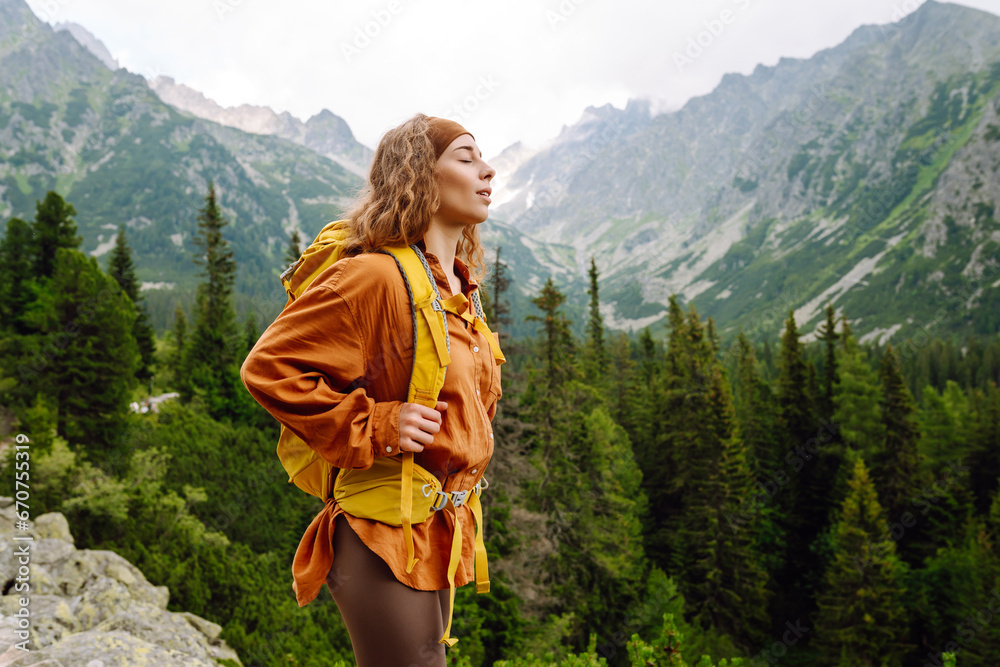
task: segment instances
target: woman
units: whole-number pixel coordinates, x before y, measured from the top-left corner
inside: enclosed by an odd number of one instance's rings
[[[393,257],[373,251],[390,246],[416,245],[423,251],[443,300],[462,293],[470,302],[483,273],[483,253],[477,226],[487,218],[494,170],[485,162],[473,136],[456,122],[419,114],[382,136],[365,187],[348,217],[351,227],[345,246],[349,255],[319,275],[308,289],[286,307],[249,353],[240,372],[245,386],[260,404],[329,462],[341,469],[369,469],[376,458],[414,452],[414,461],[441,480],[445,492],[470,490],[479,485],[493,452],[492,421],[501,392],[499,367],[485,334],[458,312],[447,313],[450,361],[435,409],[405,401],[414,352],[411,305],[404,281]],[[325,580],[346,624],[358,665],[446,665],[442,634],[450,618],[448,566],[455,520],[461,522],[462,547],[454,585],[467,584],[473,576],[475,526],[468,506],[435,513],[411,529],[417,563],[410,572],[401,528],[349,515],[331,498],[306,530],[293,560],[294,587],[300,607],[314,600]]]

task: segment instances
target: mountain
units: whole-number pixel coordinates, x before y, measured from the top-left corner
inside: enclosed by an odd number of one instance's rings
[[[300,229],[304,241],[311,240],[328,221],[338,218],[363,181],[356,173],[370,158],[370,150],[355,141],[344,120],[325,110],[302,123],[289,115],[244,106],[244,130],[198,116],[219,112],[221,121],[233,124],[241,111],[230,114],[199,94],[160,78],[155,88],[182,107],[202,100],[195,114],[165,103],[142,77],[122,69],[111,70],[92,51],[101,52],[97,40],[84,37],[85,47],[72,34],[83,34],[72,28],[56,31],[38,19],[23,0],[0,0],[0,222],[15,216],[32,221],[36,202],[53,189],[74,205],[83,250],[101,259],[112,248],[117,227],[124,223],[152,322],[160,333],[172,324],[177,304],[191,305],[199,276],[194,263],[198,210],[203,206],[209,180],[214,182],[220,206],[230,224],[223,230],[237,261],[236,304],[241,319],[252,311],[259,326],[272,321],[287,299],[278,279],[292,229]],[[490,222],[485,235],[503,244],[503,259],[538,287],[552,262],[548,248],[537,254],[520,241],[521,233]],[[529,309],[527,289],[511,294],[515,309]],[[247,125],[252,117],[265,120],[258,126]],[[523,331],[520,323],[511,332]]]
[[[235,107],[223,107],[200,92],[182,84],[178,84],[169,76],[159,75],[148,84],[161,100],[179,110],[190,113],[197,117],[251,133],[275,135],[295,142],[331,159],[364,179],[373,154],[372,150],[356,141],[346,121],[325,109],[304,123],[287,112],[279,114],[268,107],[245,104]],[[58,23],[53,28],[58,31],[67,31],[110,70],[116,70],[120,67],[104,44],[81,25],[73,23]]]
[[[741,327],[754,339],[777,337],[790,309],[808,341],[831,301],[863,340],[913,342],[958,333],[995,333],[1000,326],[1000,227],[995,209],[1000,183],[994,176],[1000,160],[1000,17],[957,5],[929,1],[896,24],[860,27],[844,42],[806,59],[783,58],[774,66],[759,66],[749,75],[727,74],[714,91],[666,113],[645,100],[587,109],[580,121],[538,150],[515,144],[496,157],[496,205],[482,233],[489,248],[500,247],[514,279],[510,295],[515,334],[529,331],[522,318],[535,310],[529,302],[550,274],[568,296],[567,314],[583,329],[587,264],[593,255],[601,273],[602,313],[612,329],[662,328],[671,293],[713,319],[725,341]],[[35,17],[22,0],[0,0],[0,218],[34,216],[34,202],[54,188],[75,206],[84,249],[97,257],[109,251],[117,224],[125,224],[155,326],[162,332],[178,303],[189,303],[199,278],[192,262],[197,215],[210,179],[216,184],[237,261],[237,306],[241,316],[254,309],[258,323],[268,322],[285,302],[277,280],[292,229],[309,239],[327,222],[338,217],[361,181],[357,170],[367,159],[344,121],[326,110],[304,122],[257,106],[226,109],[164,77],[152,83],[123,69],[111,71],[66,31],[54,31]]]
[[[257,322],[267,322],[283,304],[277,279],[292,229],[301,228],[310,239],[328,220],[335,219],[362,180],[340,164],[303,146],[275,136],[248,133],[183,113],[162,102],[142,78],[123,69],[111,71],[66,31],[55,31],[37,19],[22,0],[0,0],[0,219],[34,217],[35,202],[54,189],[75,206],[82,249],[99,258],[110,250],[117,226],[124,223],[141,282],[165,289],[145,292],[156,325],[163,330],[179,301],[188,300],[199,279],[193,261],[198,210],[203,206],[209,180],[214,181],[222,210],[231,224],[225,230],[237,257],[240,309],[259,308]],[[329,119],[319,118],[313,126],[331,125]]]
[[[652,116],[636,101],[624,109],[591,109],[549,147],[523,162],[508,179],[513,190],[495,212],[511,226],[539,240],[572,246],[567,269],[580,280],[593,254],[602,273],[602,299],[608,324],[632,328],[662,324],[668,298],[673,292],[718,323],[723,337],[732,337],[741,325],[750,335],[777,336],[791,308],[801,329],[813,330],[828,300],[848,316],[857,334],[880,340],[968,330],[993,333],[1000,327],[997,254],[1000,230],[994,211],[1000,188],[994,173],[1000,160],[997,114],[1000,108],[1000,16],[956,5],[929,2],[891,26],[861,26],[844,42],[804,60],[783,58],[774,67],[758,66],[751,75],[726,74],[716,89],[673,112]]]
[[[267,107],[244,104],[237,107],[223,107],[192,88],[175,82],[171,77],[160,75],[150,82],[150,87],[164,102],[198,117],[251,133],[275,135],[307,147],[319,154],[329,158],[360,177],[365,178],[374,151],[356,141],[346,121],[325,109],[304,122],[286,112],[279,114]]]
[[[53,28],[58,31],[67,31],[83,46],[94,55],[110,70],[117,70],[120,66],[111,54],[104,44],[85,28],[79,24],[68,22],[62,22],[54,25]]]

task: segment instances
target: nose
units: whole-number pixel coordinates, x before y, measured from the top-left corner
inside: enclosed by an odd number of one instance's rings
[[[484,163],[485,165],[485,173],[483,178],[487,180],[491,179],[495,176],[496,172],[488,163]]]

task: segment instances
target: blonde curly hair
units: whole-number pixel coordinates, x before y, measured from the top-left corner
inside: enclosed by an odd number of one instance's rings
[[[432,215],[440,205],[439,191],[434,175],[437,158],[434,146],[428,134],[428,116],[420,113],[386,132],[380,140],[374,156],[367,181],[344,216],[350,223],[350,230],[345,243],[345,252],[352,254],[373,251],[386,246],[410,245],[422,240],[429,227]],[[476,224],[464,229],[455,254],[464,262],[477,282],[481,282],[485,274],[484,251]]]

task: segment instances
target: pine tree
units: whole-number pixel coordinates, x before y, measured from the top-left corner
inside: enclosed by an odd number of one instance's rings
[[[674,298],[671,302],[671,369],[668,373],[667,399],[659,423],[664,435],[664,454],[652,470],[664,477],[653,480],[652,490],[661,484],[668,492],[658,491],[660,504],[652,507],[662,545],[652,541],[659,553],[668,552],[672,571],[677,572],[687,601],[703,626],[716,626],[746,648],[765,638],[768,594],[765,585],[768,577],[760,565],[762,559],[757,547],[760,515],[749,513],[743,525],[735,526],[730,520],[753,490],[752,465],[744,443],[735,432],[732,398],[721,362],[714,355],[712,341],[693,306],[684,319]]]
[[[677,515],[682,511],[683,490],[688,479],[683,452],[695,440],[694,423],[688,398],[692,393],[689,379],[688,324],[675,295],[670,295],[668,309],[669,334],[662,378],[656,378],[649,394],[652,399],[647,416],[654,430],[644,450],[638,450],[640,463],[643,467],[643,483],[651,508],[645,531],[647,555],[664,571],[675,571],[678,538],[674,530]],[[652,339],[648,338],[646,356],[650,355]]]
[[[611,353],[610,401],[611,413],[617,423],[627,431],[635,452],[645,447],[639,442],[644,440],[648,431],[648,421],[643,419],[641,400],[643,392],[640,388],[636,365],[631,356],[631,345],[627,335],[623,331],[614,337]]]
[[[298,229],[293,229],[289,239],[289,243],[284,260],[286,265],[290,265],[296,262],[300,257],[302,252],[301,247],[301,237]]]
[[[612,420],[603,407],[598,406],[587,414],[577,414],[575,420],[583,420],[577,465],[579,483],[586,492],[576,496],[577,505],[570,508],[571,530],[561,539],[565,560],[574,566],[573,586],[583,594],[582,605],[566,605],[581,616],[588,632],[613,626],[639,599],[646,568],[640,517],[645,513],[647,501],[641,489],[641,475],[626,433]]]
[[[232,297],[236,268],[232,250],[222,234],[222,229],[227,223],[217,203],[214,184],[210,182],[205,205],[199,212],[199,231],[194,240],[201,250],[194,260],[204,266],[204,276],[207,280],[198,286],[191,345],[186,348],[187,360],[186,364],[191,374],[191,388],[202,394],[211,414],[217,417],[234,416],[244,392],[237,392],[239,355],[244,339],[238,332]],[[182,393],[182,398],[189,400],[192,396]]]
[[[713,449],[717,448],[717,470],[710,473],[703,486],[700,480],[693,480],[693,487],[685,495],[685,516],[691,519],[690,529],[697,529],[700,502],[706,501],[710,509],[709,520],[703,526],[709,534],[707,540],[698,540],[686,547],[702,557],[687,574],[695,579],[692,594],[688,597],[703,625],[721,630],[747,650],[766,641],[768,621],[766,610],[771,595],[767,588],[768,575],[761,566],[762,554],[756,549],[764,515],[754,514],[737,530],[727,520],[753,492],[753,478],[747,448],[733,428],[734,413],[729,388],[720,364],[716,361],[712,365],[711,385],[708,401],[709,415],[714,428]],[[714,481],[717,485],[716,498],[702,497],[701,490],[710,488]]]
[[[714,319],[711,317],[707,317],[706,335],[706,339],[708,342],[712,353],[717,354],[721,348],[721,343],[715,327]]]
[[[922,393],[924,409],[919,410],[920,436],[919,449],[927,458],[929,476],[920,471],[919,487],[909,500],[906,511],[918,521],[905,535],[902,553],[910,555],[910,563],[921,563],[934,556],[941,547],[958,547],[965,537],[963,529],[973,514],[973,499],[968,466],[964,465],[965,453],[965,437],[962,423],[957,416],[962,407],[954,407],[931,386],[924,386]],[[905,513],[900,517],[889,517],[897,521],[907,517]]]
[[[919,458],[918,447],[919,431],[914,403],[899,371],[897,359],[890,343],[880,365],[880,376],[882,392],[880,407],[885,440],[874,458],[874,476],[883,506],[887,509],[889,517],[894,520],[900,515],[920,487],[918,478]]]
[[[817,656],[827,665],[845,664],[875,667],[901,664],[902,657],[910,647],[900,639],[906,636],[908,621],[903,603],[905,567],[896,555],[894,542],[883,538],[887,533],[887,523],[862,458],[856,458],[849,484],[849,493],[842,505],[839,518],[833,529],[834,557],[824,577],[824,588],[818,599],[819,611],[815,624]]]
[[[12,218],[7,223],[6,234],[0,242],[0,333],[7,331],[20,335],[28,334],[30,330],[21,319],[34,296],[29,287],[30,278],[26,269],[33,264],[32,254],[32,229],[25,221],[18,218]]]
[[[131,301],[136,311],[136,317],[132,332],[138,346],[142,362],[136,372],[136,378],[142,381],[150,379],[155,359],[155,335],[142,300],[139,283],[135,274],[135,268],[131,251],[127,243],[124,226],[119,226],[116,243],[110,255],[107,272],[116,280]]]
[[[927,459],[928,466],[932,469],[939,469],[949,461],[957,459],[964,459],[967,453],[967,440],[964,426],[968,420],[968,405],[964,393],[957,384],[951,383],[942,395],[931,386],[926,384],[922,389],[922,407],[918,409],[918,418],[920,435],[920,450]]]
[[[503,349],[510,337],[510,307],[504,298],[504,294],[508,291],[511,282],[508,276],[508,270],[506,265],[500,261],[501,248],[499,245],[495,251],[495,256],[489,280],[490,310],[487,314],[487,320],[492,330],[497,333]]]
[[[808,371],[794,318],[794,312],[790,311],[782,336],[779,360],[779,375],[777,383],[777,399],[785,432],[794,445],[804,442],[814,432],[811,406],[812,398],[808,393]]]
[[[835,311],[832,305],[828,304],[826,311],[826,321],[819,331],[817,338],[825,344],[825,356],[823,380],[824,391],[822,395],[821,409],[822,415],[832,416],[834,412],[834,388],[837,378],[836,344],[840,337],[835,330]]]
[[[56,251],[60,248],[76,249],[83,240],[77,234],[76,221],[71,217],[77,214],[75,208],[54,191],[49,191],[43,201],[36,200],[36,218],[32,228],[34,243],[32,254],[34,261],[34,276],[47,278],[53,275]]]
[[[135,370],[140,361],[138,350],[131,333],[135,317],[134,308],[114,279],[101,271],[95,258],[89,258],[79,251],[61,248],[56,251],[52,288],[53,295],[50,333],[72,331],[54,363],[51,376],[53,393],[58,403],[58,433],[71,443],[86,447],[93,461],[102,462],[112,457],[124,427]]]
[[[178,304],[175,310],[175,319],[172,333],[173,337],[173,345],[167,353],[167,366],[169,370],[174,388],[182,395],[190,395],[192,390],[189,385],[190,377],[187,367],[188,357],[186,351],[188,343],[188,322],[182,307]]]
[[[777,417],[772,410],[772,399],[770,387],[764,381],[758,368],[754,349],[747,340],[741,328],[736,343],[737,372],[735,385],[737,389],[734,400],[737,428],[753,463],[753,472],[769,476],[785,465],[784,455],[775,439],[775,424]]]
[[[245,323],[244,329],[245,343],[244,343],[247,354],[253,348],[257,341],[258,335],[257,326],[254,313],[250,312]]]
[[[640,332],[639,341],[639,345],[641,353],[641,372],[644,382],[647,387],[651,387],[654,375],[657,375],[659,369],[656,357],[656,346],[648,326]]]
[[[589,285],[587,292],[590,295],[587,344],[585,358],[586,378],[594,383],[599,383],[604,377],[608,369],[608,358],[604,340],[604,325],[599,306],[598,279],[598,272],[594,258],[591,256],[590,267],[588,271]]]
[[[1000,483],[1000,393],[996,385],[990,384],[985,391],[981,389],[973,389],[970,414],[968,439],[970,452],[968,458],[969,466],[972,470],[971,481],[978,513],[985,514],[989,509],[991,501]]]
[[[574,345],[570,331],[570,321],[558,310],[567,298],[558,289],[549,276],[538,297],[532,299],[532,303],[543,312],[544,316],[528,315],[525,320],[541,322],[543,326],[542,346],[544,355],[546,380],[549,388],[554,389],[573,377]]]
[[[838,376],[834,384],[834,412],[833,421],[839,426],[841,438],[844,443],[862,454],[867,460],[871,460],[884,439],[884,425],[881,413],[882,389],[878,376],[870,367],[863,352],[848,330],[842,336],[842,345],[838,352]]]
[[[808,592],[819,573],[820,563],[810,546],[825,525],[830,482],[825,466],[819,466],[819,450],[815,447],[818,424],[812,421],[812,398],[808,392],[808,372],[794,318],[794,312],[790,310],[782,336],[779,354],[776,394],[779,418],[780,450],[795,453],[791,487],[778,495],[778,527],[788,538],[785,554],[785,567],[776,574],[776,589],[788,591],[782,601],[788,606],[773,610],[774,615],[787,618],[806,613],[809,605]]]

